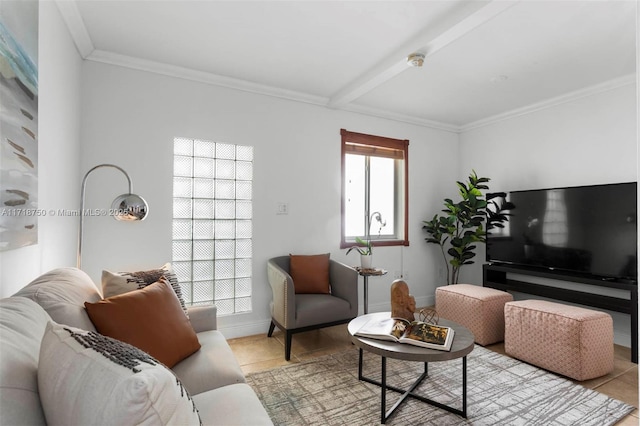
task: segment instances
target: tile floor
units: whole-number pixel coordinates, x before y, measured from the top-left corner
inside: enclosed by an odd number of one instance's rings
[[[268,338],[266,334],[230,339],[229,343],[245,374],[299,362],[343,350],[352,346],[350,340],[346,325],[333,327],[301,333],[294,335],[291,352],[291,362],[284,361],[284,335],[277,328],[272,338]],[[603,377],[582,382],[576,382],[634,406],[638,408],[638,366],[630,361],[630,349],[615,345],[615,367],[612,373]],[[637,408],[633,413],[622,420],[618,425],[625,426],[637,426],[639,422],[639,413]],[[504,354],[504,346],[501,342],[487,347],[492,350]]]

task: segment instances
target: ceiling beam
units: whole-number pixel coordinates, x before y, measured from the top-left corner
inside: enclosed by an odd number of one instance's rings
[[[415,52],[425,53],[425,63],[428,57],[477,28],[486,23],[504,11],[516,4],[521,0],[508,1],[500,0],[494,0],[484,6],[479,2],[470,2],[471,7],[475,7],[471,12],[466,8],[444,20],[434,27],[425,28],[419,35],[408,42],[398,47],[393,54],[384,59],[371,69],[336,93],[330,100],[328,106],[334,108],[340,108],[360,97],[408,69],[407,60],[408,55]]]

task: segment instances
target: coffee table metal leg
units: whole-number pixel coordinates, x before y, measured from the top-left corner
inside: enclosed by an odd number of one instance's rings
[[[424,362],[424,371],[421,375],[411,386],[407,391],[394,386],[387,385],[386,370],[386,357],[381,357],[381,383],[367,377],[362,374],[363,364],[363,350],[359,349],[359,366],[358,374],[359,380],[367,382],[381,387],[381,423],[385,424],[386,422],[401,404],[409,397],[413,398],[453,413],[461,416],[467,419],[467,360],[465,355],[462,359],[462,411],[455,408],[413,393],[415,389],[428,375],[428,363]],[[396,403],[386,412],[386,390],[390,390],[403,394]]]
[[[462,361],[463,367],[463,383],[462,394],[463,392],[462,399],[462,406],[463,406],[461,415],[465,418],[467,418],[467,358],[468,357],[464,356]]]
[[[381,374],[382,378],[381,389],[381,424],[385,424],[387,419],[386,410],[386,388],[387,390],[386,383],[386,357],[381,357]]]

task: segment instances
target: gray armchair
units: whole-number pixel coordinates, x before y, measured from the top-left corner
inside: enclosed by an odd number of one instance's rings
[[[285,333],[285,359],[290,361],[292,334],[345,323],[356,317],[358,313],[358,273],[350,267],[330,259],[330,275],[331,294],[295,294],[293,280],[289,274],[290,268],[290,256],[280,256],[269,260],[267,266],[268,278],[273,294],[273,298],[270,304],[272,318],[268,334],[270,338],[276,326]]]

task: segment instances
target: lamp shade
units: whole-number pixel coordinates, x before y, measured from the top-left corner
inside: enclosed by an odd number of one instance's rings
[[[141,196],[129,193],[127,194],[122,194],[115,198],[111,206],[114,219],[121,221],[136,221],[143,220],[146,218],[148,211],[148,204]]]

